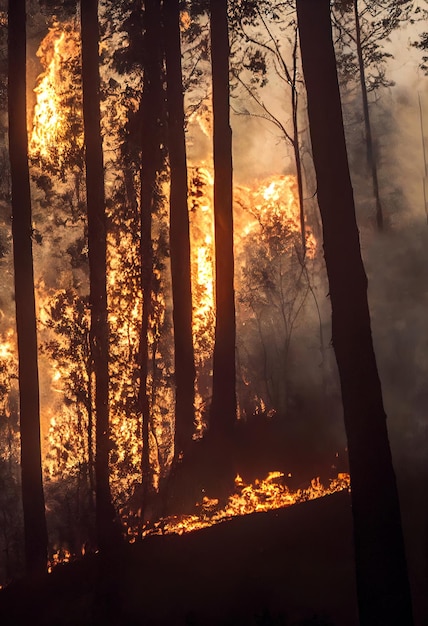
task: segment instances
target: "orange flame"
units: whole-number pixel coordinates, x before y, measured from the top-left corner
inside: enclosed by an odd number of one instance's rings
[[[77,132],[77,126],[81,126],[82,116],[79,86],[76,98],[77,103],[73,100],[76,90],[75,79],[69,68],[70,64],[78,64],[80,57],[80,43],[79,34],[71,23],[61,27],[57,25],[50,28],[48,33],[42,42],[37,53],[44,70],[38,79],[38,83],[34,90],[36,97],[36,103],[34,108],[33,125],[29,145],[29,152],[30,156],[48,161],[57,160],[60,166],[66,162],[69,152],[70,141],[74,141],[80,149],[83,144],[81,134]]]
[[[217,499],[205,497],[199,505],[200,509],[200,515],[191,515],[173,516],[159,520],[154,526],[143,531],[143,535],[156,534],[181,534],[205,528],[238,516],[267,511],[290,506],[329,495],[341,491],[350,489],[350,476],[346,473],[339,473],[336,478],[332,479],[327,487],[322,485],[319,478],[314,478],[308,487],[294,491],[290,490],[284,482],[284,474],[276,471],[270,472],[264,480],[256,480],[252,485],[245,484],[238,474],[235,479],[235,493],[230,496],[225,507],[219,510]],[[131,542],[135,540],[137,530],[129,525],[126,531]]]

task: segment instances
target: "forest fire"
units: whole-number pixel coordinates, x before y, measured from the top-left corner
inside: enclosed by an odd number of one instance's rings
[[[426,314],[421,286],[428,248],[419,217],[426,204],[426,131],[426,11],[421,0],[271,3],[267,2],[68,2],[9,0],[0,7],[0,268],[3,279],[0,303],[0,607],[3,623],[172,623],[419,624],[427,614],[425,554],[420,550],[425,514],[413,478],[423,479],[420,448],[424,432]],[[405,64],[395,55],[408,41]]]
[[[138,275],[139,253],[136,245],[132,213],[128,212],[108,234],[108,259],[107,278],[111,340],[111,433],[114,449],[111,459],[112,484],[122,500],[138,479],[141,461],[141,444],[137,417],[137,403],[138,357],[142,304]],[[50,409],[49,448],[47,463],[48,473],[52,478],[66,468],[84,464],[84,455],[93,458],[93,430],[94,391],[89,354],[89,309],[86,297],[60,287],[39,294],[40,311],[45,330],[50,329],[46,342],[51,354],[51,389],[64,396],[64,406],[57,400]],[[275,175],[256,182],[252,187],[236,186],[234,199],[237,225],[235,237],[237,295],[240,302],[239,313],[244,320],[260,316],[260,305],[245,291],[249,282],[262,298],[271,278],[275,280],[279,267],[282,276],[293,263],[302,271],[296,256],[300,234],[299,210],[295,177],[290,175]],[[70,95],[72,72],[79,76],[80,52],[79,42],[74,25],[70,23],[61,29],[57,26],[50,29],[38,52],[44,71],[38,80],[31,138],[31,153],[42,160],[56,162],[61,171],[62,182],[69,185],[62,159],[73,150],[70,140],[81,146],[82,140],[70,126],[70,119],[81,125],[81,99],[78,85]],[[196,437],[201,436],[206,426],[203,413],[211,392],[211,360],[214,341],[215,310],[214,293],[214,271],[213,170],[204,163],[190,167],[189,204],[193,306],[193,333],[197,372],[195,406],[196,412]],[[148,332],[152,364],[148,375],[152,416],[151,457],[157,483],[159,473],[166,471],[171,459],[174,396],[170,381],[169,349],[161,335],[166,322],[166,297],[163,291],[169,280],[163,271],[154,269],[153,313]],[[260,390],[251,391],[254,376],[249,373],[249,366],[244,363],[242,371],[246,388],[252,396],[252,410],[260,412],[276,410]],[[313,234],[307,226],[307,259],[315,256],[316,244]],[[156,219],[156,230],[168,229],[167,212],[162,210]],[[293,303],[289,312],[282,304],[281,318],[294,315]],[[111,183],[112,193],[121,193],[118,178]],[[76,176],[71,173],[71,184],[76,186]],[[276,307],[265,300],[272,314]],[[63,155],[57,154],[58,144],[62,145]],[[75,201],[79,201],[80,193],[77,185]],[[253,255],[262,251],[262,261]],[[247,340],[254,343],[254,336],[248,336]],[[301,307],[304,295],[296,304]],[[154,241],[155,256],[158,244]]]
[[[94,374],[90,356],[90,310],[86,287],[68,270],[58,284],[47,286],[43,280],[39,281],[37,294],[42,352],[49,357],[49,386],[55,397],[44,409],[46,435],[45,476],[51,488],[62,481],[65,495],[77,485],[76,515],[80,516],[92,498],[95,450],[94,397]],[[135,233],[138,223],[128,207],[119,207],[124,214],[119,220],[112,207],[124,201],[120,175],[106,185],[111,194],[109,211],[110,229],[107,239],[107,280],[110,333],[110,417],[111,431],[110,480],[128,540],[133,542],[141,533],[141,522],[128,512],[128,502],[134,487],[140,483],[142,445],[138,413],[138,357],[143,303],[140,290],[139,251]],[[302,273],[301,259],[297,253],[300,239],[300,220],[295,176],[275,175],[254,182],[253,186],[236,186],[234,191],[236,268],[238,317],[244,325],[260,316],[261,307],[267,307],[273,320],[277,297],[272,291],[272,284],[288,272],[295,266]],[[51,27],[37,54],[44,69],[34,90],[36,98],[29,149],[37,167],[47,164],[56,169],[64,195],[70,194],[70,203],[81,203],[82,172],[67,161],[83,147],[80,75],[80,41],[74,24]],[[213,189],[214,175],[212,167],[203,162],[189,167],[189,208],[193,310],[193,336],[197,371],[195,406],[195,437],[203,436],[206,427],[204,410],[210,399],[215,318],[215,258]],[[164,206],[154,218],[153,246],[158,265],[153,271],[153,299],[149,335],[151,365],[148,376],[151,404],[150,460],[153,471],[153,486],[158,489],[160,476],[167,472],[172,458],[174,419],[173,412],[174,398],[167,346],[162,336],[166,323],[168,275],[163,268],[161,233],[168,231],[168,214]],[[216,498],[204,497],[196,506],[198,513],[154,519],[142,534],[187,533],[239,516],[281,508],[318,498],[349,488],[349,475],[342,473],[324,487],[316,477],[307,488],[291,490],[283,473],[277,471],[246,485],[238,474],[235,479],[235,489],[223,507]],[[274,414],[273,403],[257,389],[251,390],[254,382],[250,364],[242,362],[242,375],[253,398],[252,410],[256,413]],[[49,569],[74,559],[79,546],[56,543],[62,547],[55,550],[50,560]],[[305,296],[288,298],[282,292],[277,296],[282,303],[281,318],[294,315],[294,299],[301,308]],[[8,358],[15,354],[12,335],[0,347],[0,358]],[[314,258],[316,242],[311,230],[306,227],[307,259]],[[75,207],[73,220],[81,226],[85,220]],[[263,335],[263,325],[259,319],[258,337]],[[246,338],[254,344],[254,334]],[[257,292],[259,300],[252,295],[253,288]],[[109,142],[116,131],[112,127]]]

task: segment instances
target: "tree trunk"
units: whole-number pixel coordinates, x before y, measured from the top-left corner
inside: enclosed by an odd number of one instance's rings
[[[146,521],[144,517],[146,508],[153,489],[153,473],[150,461],[150,426],[151,422],[150,397],[148,386],[149,354],[149,327],[152,313],[153,268],[152,217],[157,202],[157,177],[162,164],[161,151],[161,131],[163,103],[162,81],[161,24],[160,0],[144,0],[144,23],[145,29],[143,42],[144,80],[141,107],[142,131],[141,140],[142,158],[141,156],[140,235],[141,281],[143,297],[142,327],[140,341],[140,378],[139,401],[142,414],[142,439],[143,443],[142,458],[142,522]]]
[[[18,345],[21,454],[21,471],[26,569],[28,573],[44,573],[47,567],[47,533],[42,476],[40,430],[40,417],[36,322],[32,246],[31,194],[29,177],[26,96],[26,0],[8,0],[8,86],[9,148],[12,194],[12,227],[17,335]]]
[[[194,397],[195,371],[192,326],[192,301],[190,243],[189,229],[187,163],[184,124],[184,111],[181,57],[179,0],[164,0],[164,30],[167,82],[168,144],[170,167],[170,241],[173,305],[174,345],[176,398],[175,415],[175,459],[190,445],[194,429]]]
[[[290,84],[291,94],[292,122],[293,128],[292,145],[296,167],[296,171],[299,206],[299,212],[301,235],[302,255],[301,262],[304,263],[306,254],[306,240],[305,217],[303,183],[302,161],[300,152],[299,129],[299,121],[298,117],[299,109],[299,97],[297,89],[297,59],[298,37],[297,26],[294,26],[295,30],[294,35],[294,39],[292,63],[292,80]]]
[[[332,336],[340,377],[351,477],[357,588],[361,626],[394,624],[405,626],[413,623],[397,488],[386,427],[386,418],[373,346],[367,297],[367,280],[362,260],[345,141],[335,58],[332,37],[329,0],[297,0],[297,8],[303,68],[308,98],[308,108],[313,154],[318,186],[318,200],[323,226],[324,248],[332,308]]]
[[[369,110],[364,64],[362,52],[360,23],[359,19],[358,0],[354,0],[354,11],[356,34],[356,40],[358,64],[362,98],[365,131],[367,163],[371,174],[372,179],[373,193],[376,205],[376,221],[378,229],[382,231],[384,224],[382,207],[380,199],[378,179],[376,162],[374,154],[373,143]]]
[[[234,290],[233,210],[232,155],[232,133],[230,125],[229,86],[229,40],[228,35],[227,0],[210,0],[211,49],[213,104],[214,195],[215,249],[215,287],[216,309],[215,342],[213,358],[213,386],[210,422],[211,433],[227,435],[233,427],[236,417],[236,382],[235,348],[236,338]]]
[[[100,116],[100,98],[98,0],[82,0],[81,6],[83,108],[85,139],[86,192],[87,198],[88,230],[88,251],[90,276],[91,334],[91,354],[95,376],[95,439],[96,523],[98,546],[103,550],[109,546],[114,536],[114,523],[115,513],[112,505],[109,481],[109,374],[108,369],[109,335],[107,311],[106,266],[106,221],[104,187],[104,172]]]

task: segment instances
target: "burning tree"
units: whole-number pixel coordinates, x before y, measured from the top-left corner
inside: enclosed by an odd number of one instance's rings
[[[45,387],[54,392],[59,402],[48,402],[43,414],[49,423],[45,459],[50,518],[63,516],[50,537],[77,553],[91,534],[93,492],[97,488],[99,544],[108,546],[113,516],[109,490],[131,540],[149,532],[143,524],[170,531],[201,527],[235,515],[289,504],[326,493],[316,479],[308,492],[290,490],[286,472],[272,474],[252,487],[237,476],[233,493],[216,493],[223,469],[231,485],[239,464],[262,456],[260,441],[245,453],[245,430],[254,412],[267,422],[297,414],[290,382],[294,375],[292,337],[308,318],[308,297],[314,290],[318,244],[303,214],[303,179],[284,173],[232,187],[229,39],[226,2],[212,1],[210,18],[206,15],[207,3],[191,3],[200,16],[196,20],[175,1],[129,1],[115,5],[81,2],[82,34],[76,20],[53,23],[39,49],[43,71],[36,88],[31,148],[39,250],[52,261],[37,285],[44,359],[48,355]],[[165,479],[184,452],[182,497],[190,492],[188,507],[199,507],[198,519],[156,521],[162,512],[162,489],[174,483]],[[282,67],[286,88],[291,88],[291,132],[285,131],[294,155],[300,155],[299,133],[297,36],[294,12],[287,15],[293,64]],[[214,164],[208,155],[187,160],[186,148],[195,125],[205,134],[207,146],[214,134]],[[197,67],[181,69],[179,61],[187,31],[195,31],[202,42]],[[269,3],[249,3],[263,24]],[[192,99],[183,101],[183,85],[196,77]],[[236,344],[238,342],[239,412],[236,420]],[[199,72],[208,70],[210,59],[213,67],[198,94]],[[267,23],[270,54],[275,53],[276,39]],[[210,76],[213,84],[213,100],[205,98]],[[211,50],[203,36],[211,22]],[[262,58],[255,54],[252,60],[263,70]],[[235,328],[235,287],[237,307],[238,335]],[[102,27],[99,50],[97,16]],[[285,458],[282,437],[276,444]],[[348,488],[345,475],[337,488]],[[199,95],[205,107],[193,106]],[[214,435],[210,443],[207,425]],[[84,168],[86,158],[86,202]]]
[[[296,180],[290,176],[281,176],[263,182],[256,191],[244,192],[236,199],[241,205],[247,222],[241,240],[238,263],[242,267],[239,288],[239,300],[250,312],[249,318],[243,313],[246,327],[241,344],[244,351],[246,342],[250,347],[259,346],[258,359],[248,359],[241,355],[248,368],[253,362],[260,371],[249,374],[249,381],[259,381],[264,383],[264,387],[255,394],[268,410],[273,410],[285,415],[289,406],[288,389],[289,378],[288,365],[293,331],[311,288],[310,278],[306,264],[316,253],[315,239],[309,229],[305,234],[306,239],[307,261],[302,257],[301,246],[300,210],[296,198]],[[256,340],[248,341],[248,326],[255,326]],[[249,382],[250,390],[254,385]]]
[[[0,335],[0,549],[4,557],[0,571],[0,580],[8,582],[19,575],[23,568],[22,539],[23,531],[22,522],[20,466],[20,446],[18,400],[16,385],[17,379],[16,349],[14,333],[10,331]]]
[[[21,446],[21,471],[24,524],[26,569],[30,573],[44,573],[47,565],[47,534],[42,476],[40,428],[39,381],[38,373],[37,340],[32,247],[32,230],[31,197],[28,163],[28,148],[26,98],[26,1],[10,1],[8,5],[8,76],[9,150],[12,198],[12,228],[14,259],[16,318],[18,353],[19,405]]]
[[[175,416],[175,454],[176,460],[190,444],[193,436],[195,415],[194,405],[195,397],[195,370],[192,328],[192,296],[188,196],[187,156],[185,142],[183,84],[181,58],[180,23],[180,9],[178,0],[164,3],[163,16],[164,20],[168,123],[168,140],[170,171],[170,232],[171,266],[173,297],[175,379],[176,387]]]
[[[98,2],[85,0],[81,5],[82,67],[82,83],[87,201],[88,233],[88,249],[91,311],[90,342],[90,349],[95,378],[96,452],[95,460],[96,516],[97,540],[100,548],[105,549],[115,537],[114,528],[115,513],[111,500],[109,477],[109,438],[110,434],[109,417],[109,337],[107,303],[107,283],[106,272],[107,238],[106,229],[107,225],[104,188],[104,168],[100,116],[100,99]]]
[[[230,10],[232,24],[236,34],[235,46],[237,50],[233,62],[233,78],[239,91],[243,91],[244,97],[236,97],[237,103],[235,109],[237,114],[255,116],[274,126],[283,140],[291,149],[296,175],[301,238],[300,242],[302,259],[306,253],[306,240],[304,182],[302,138],[303,123],[301,119],[302,79],[300,73],[300,66],[297,25],[295,14],[294,2],[270,3],[247,1],[235,3]],[[264,98],[268,84],[268,75],[279,79],[281,87],[280,107],[270,99],[267,105]],[[289,98],[291,115],[288,119],[283,116],[282,105],[284,95]]]

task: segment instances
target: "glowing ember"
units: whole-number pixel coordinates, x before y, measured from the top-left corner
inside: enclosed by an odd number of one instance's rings
[[[51,573],[54,567],[60,564],[68,563],[75,559],[76,557],[72,555],[68,549],[62,548],[57,548],[50,557],[48,561],[48,572]]]

